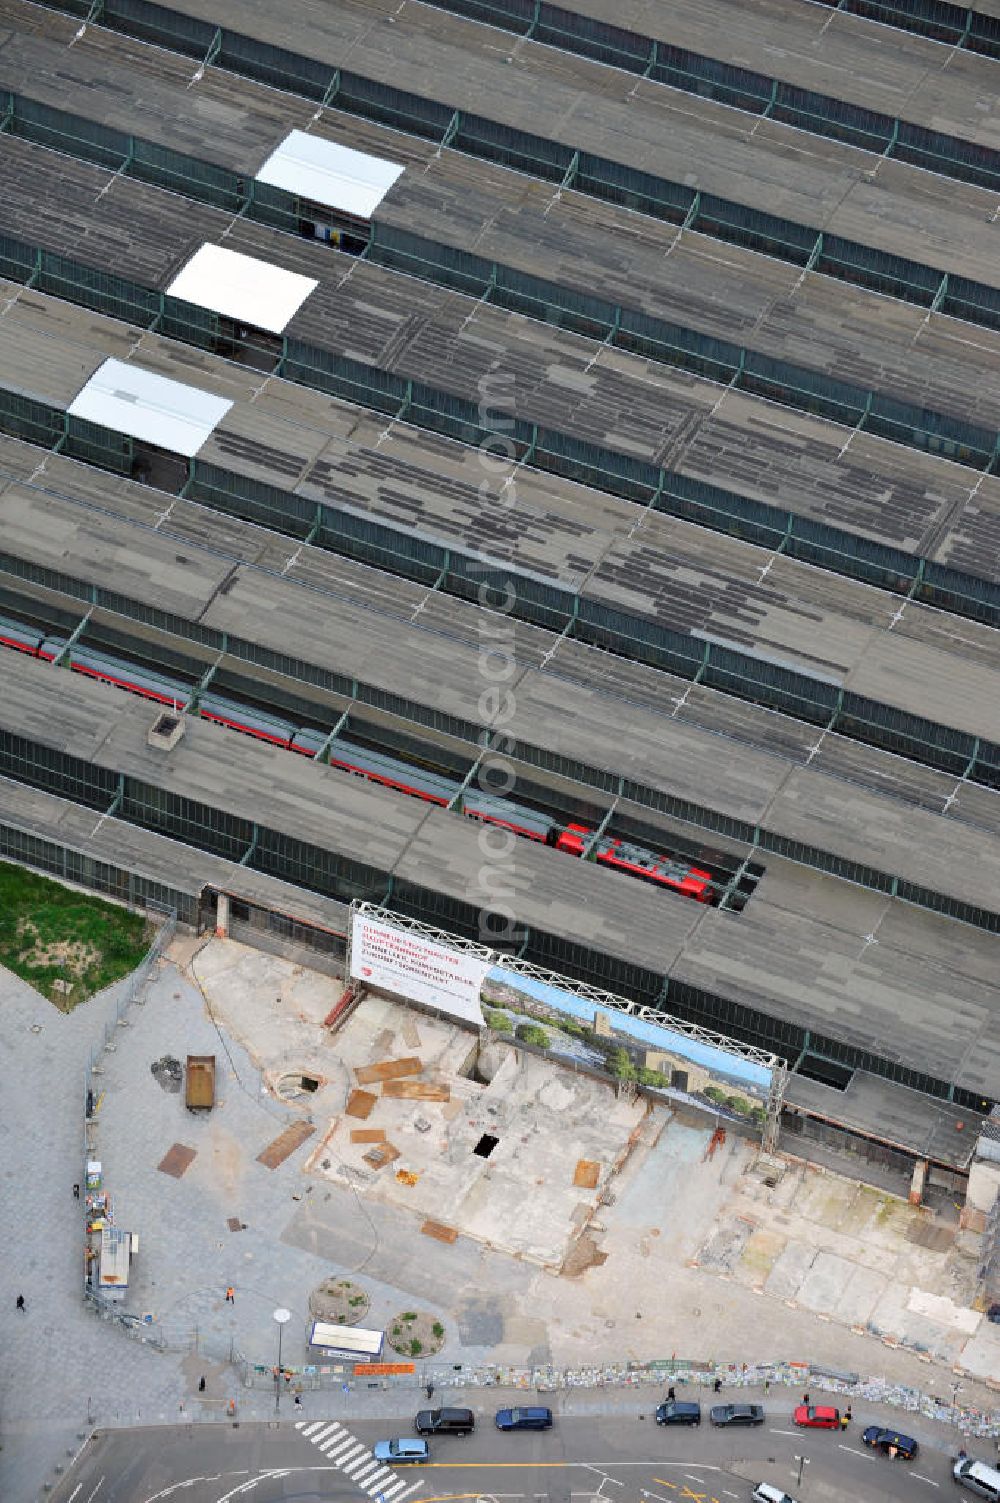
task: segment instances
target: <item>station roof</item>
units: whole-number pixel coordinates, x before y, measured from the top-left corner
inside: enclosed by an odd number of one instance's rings
[[[940,772],[638,664],[631,664],[523,623],[496,619],[517,665],[512,735],[554,758],[564,755],[775,833],[979,905],[1000,885],[1000,794]],[[165,524],[157,493],[116,483],[112,499],[101,476],[56,456],[46,468],[46,490],[9,483],[0,493],[0,519],[9,553],[268,648],[279,660],[291,650],[308,665],[333,664],[340,673],[476,725],[483,684],[479,657],[488,623],[473,605],[435,592],[177,499]],[[943,614],[911,606],[910,635],[898,637],[899,663],[925,695],[938,663],[949,694],[960,692],[962,654],[970,667],[981,635],[983,684],[994,682],[985,651],[997,635],[963,622],[950,650],[928,648],[921,629],[955,625]],[[839,615],[855,591],[881,610],[879,593],[855,586],[833,596],[818,619],[818,637],[850,634],[850,618]],[[283,679],[285,689],[316,702],[319,723],[334,722],[343,706],[302,680]],[[184,650],[208,664],[215,654],[191,643]],[[116,629],[141,636],[141,624],[116,618]],[[818,587],[824,575],[792,565]],[[20,592],[27,586],[8,574],[4,580]],[[929,872],[927,851],[935,851],[934,872]],[[76,501],[55,494],[64,485]]]
[[[884,1054],[915,1071],[927,1071],[993,1098],[1000,1096],[1000,1036],[993,936],[769,856],[763,878],[742,914],[708,908],[530,842],[521,842],[501,873],[517,918],[529,927],[672,977],[866,1051]],[[167,754],[145,744],[155,707],[104,686],[15,654],[6,664],[0,727],[114,771],[118,770],[245,821],[255,820],[319,847],[373,866],[464,903],[474,902],[482,880],[483,857],[476,826],[457,813],[434,807],[198,720],[189,720],[183,740]]]
[[[277,334],[282,332],[319,282],[256,258],[213,244],[205,244],[195,253],[165,290],[168,294],[213,311],[233,320]]]
[[[279,187],[300,197],[367,220],[405,169],[400,165],[353,149],[339,143],[297,129],[290,132],[255,174],[255,180]]]
[[[134,361],[125,362],[112,358],[105,361],[80,390],[68,408],[70,414],[185,456],[197,454],[233,403],[199,387],[156,374]]]

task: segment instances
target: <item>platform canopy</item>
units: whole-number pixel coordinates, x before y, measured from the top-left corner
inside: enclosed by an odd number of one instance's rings
[[[82,388],[68,409],[72,416],[82,418],[187,457],[195,455],[233,405],[232,401],[198,388],[157,375],[134,364],[111,358],[104,362]]]
[[[358,218],[368,219],[404,170],[400,165],[294,129],[265,162],[256,175],[257,181],[279,187],[301,198],[337,209]]]
[[[318,286],[318,281],[255,258],[206,242],[190,259],[166,289],[168,294],[252,327],[277,334],[282,332],[308,296]]]

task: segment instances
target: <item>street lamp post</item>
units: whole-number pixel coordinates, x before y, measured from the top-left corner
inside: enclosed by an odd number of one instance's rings
[[[275,1373],[275,1412],[278,1413],[280,1406],[280,1399],[282,1368],[282,1339],[284,1325],[291,1319],[291,1312],[282,1306],[273,1311],[273,1318],[278,1327],[278,1344],[277,1365]]]
[[[801,1486],[803,1474],[804,1466],[810,1464],[810,1458],[803,1455],[795,1455],[794,1459],[798,1464],[797,1480],[796,1484],[797,1488]]]

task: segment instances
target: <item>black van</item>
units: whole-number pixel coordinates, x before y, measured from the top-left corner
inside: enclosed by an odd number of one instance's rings
[[[683,1425],[696,1426],[701,1424],[701,1410],[700,1403],[693,1402],[669,1401],[662,1404],[656,1409],[655,1416],[656,1423],[662,1425]]]
[[[475,1419],[473,1411],[466,1408],[440,1408],[435,1410],[426,1410],[418,1412],[415,1419],[415,1427],[419,1435],[467,1435],[474,1429]]]

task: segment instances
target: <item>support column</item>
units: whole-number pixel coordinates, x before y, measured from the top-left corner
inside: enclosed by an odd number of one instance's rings
[[[217,901],[217,912],[216,937],[223,939],[228,937],[230,918],[230,903],[229,896],[224,893],[219,893]]]
[[[908,1200],[911,1205],[918,1206],[922,1204],[929,1168],[928,1160],[917,1160],[914,1166]]]

